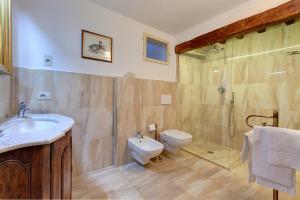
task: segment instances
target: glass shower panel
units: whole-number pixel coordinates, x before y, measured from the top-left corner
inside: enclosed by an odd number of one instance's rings
[[[271,116],[274,110],[279,110],[279,126],[295,129],[300,129],[299,123],[293,124],[293,121],[297,121],[297,110],[299,110],[297,95],[297,90],[300,84],[300,72],[299,68],[300,60],[300,37],[298,36],[300,31],[300,23],[297,19],[294,24],[287,25],[284,23],[268,27],[262,32],[253,32],[245,35],[243,39],[232,39],[233,46],[232,69],[232,88],[235,95],[235,137],[231,137],[231,149],[240,151],[242,147],[244,133],[251,129],[245,123],[245,118],[249,115],[255,114],[260,115]],[[272,125],[272,119],[267,120],[258,118],[253,118],[251,124],[256,125],[260,125],[265,122]],[[231,159],[231,168],[235,167],[235,159]],[[234,158],[233,154],[230,158]]]
[[[278,85],[277,90],[277,99],[279,111],[279,126],[292,129],[300,130],[300,79],[300,19],[296,19],[294,23],[289,25],[283,24],[283,49],[281,52],[281,56],[279,56],[280,63],[275,72],[275,68],[272,73],[275,74]]]
[[[299,130],[300,126],[300,96],[300,20],[296,19],[293,23],[284,23],[268,27],[264,30],[257,31],[246,34],[242,37],[229,39],[223,44],[214,44],[180,55],[179,67],[179,115],[181,128],[185,131],[192,133],[194,142],[189,146],[185,150],[205,159],[209,160],[224,167],[232,169],[240,165],[239,154],[242,148],[244,133],[252,129],[245,124],[245,118],[252,114],[271,116],[274,110],[279,110],[279,126]],[[272,125],[272,120],[254,118],[249,122],[254,125],[259,125],[265,122]]]
[[[283,49],[283,37],[282,24],[269,27],[262,31],[257,32],[257,31],[246,34],[243,37],[231,39],[233,48],[232,65],[232,90],[235,96],[234,107],[234,132],[235,134],[230,137],[230,146],[231,150],[230,159],[230,168],[232,169],[240,165],[238,152],[240,152],[242,148],[244,133],[252,129],[246,125],[245,120],[246,117],[253,114],[260,115],[271,116],[273,111],[274,110],[278,110],[278,101],[277,84],[275,80],[282,66],[279,61],[280,49]],[[259,125],[266,121],[266,119],[253,118],[250,124]],[[272,119],[266,122],[272,125]]]
[[[179,92],[180,96],[179,101],[179,105],[181,128],[185,131],[192,133],[193,137],[193,143],[184,149],[185,150],[203,158],[211,161],[226,168],[230,168],[230,141],[229,132],[231,128],[230,121],[233,114],[231,105],[232,101],[231,72],[232,42],[229,41],[223,44],[219,43],[211,45],[192,51],[180,56],[179,67],[180,65]]]

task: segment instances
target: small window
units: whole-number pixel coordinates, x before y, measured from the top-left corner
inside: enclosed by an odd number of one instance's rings
[[[144,60],[161,64],[168,65],[169,63],[169,42],[161,40],[162,39],[155,38],[147,34],[144,34]]]

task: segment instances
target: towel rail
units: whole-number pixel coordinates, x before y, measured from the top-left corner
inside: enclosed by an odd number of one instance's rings
[[[269,126],[278,127],[279,125],[279,115],[277,110],[274,110],[273,112],[273,116],[269,116],[257,115],[253,115],[247,116],[245,121],[248,126],[252,128],[253,128],[253,126],[249,124],[249,119],[254,117],[261,118],[267,118],[271,119],[272,117],[273,121],[273,124],[271,125],[269,125],[265,122],[261,125],[265,126]],[[279,194],[278,190],[273,190],[273,200],[278,200],[279,198]]]
[[[261,118],[267,118],[271,119],[271,118],[273,119],[273,123],[272,125],[268,125],[266,122],[261,125],[265,126],[269,126],[278,127],[279,123],[278,115],[278,111],[276,110],[273,111],[273,116],[256,115],[253,115],[247,116],[245,121],[248,126],[252,128],[253,128],[253,126],[249,124],[249,119],[254,118],[252,117]]]

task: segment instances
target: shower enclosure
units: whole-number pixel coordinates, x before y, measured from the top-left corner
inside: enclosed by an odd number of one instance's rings
[[[253,114],[272,115],[273,110],[279,110],[280,126],[295,129],[300,129],[300,123],[296,122],[300,117],[297,111],[299,110],[300,88],[300,19],[292,22],[279,24],[235,38],[229,39],[221,43],[214,44],[179,55],[179,109],[180,129],[193,134],[193,144],[183,149],[189,152],[229,169],[239,165],[239,153],[242,147],[244,133],[250,130],[245,121],[246,116]],[[263,119],[254,119],[253,124],[261,124]]]

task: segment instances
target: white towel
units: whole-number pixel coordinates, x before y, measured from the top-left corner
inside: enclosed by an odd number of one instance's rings
[[[277,166],[288,167],[293,169],[300,170],[300,131],[288,129],[280,128],[269,127],[267,128],[268,134],[268,154],[269,152],[268,158],[269,164],[275,165]]]
[[[255,181],[256,179],[256,178],[252,172],[252,157],[253,145],[253,141],[254,135],[253,130],[250,131],[245,133],[244,136],[244,141],[241,154],[241,159],[243,162],[247,161],[248,167],[248,179],[250,183]]]
[[[291,195],[296,195],[296,187],[295,170],[287,167],[281,167],[268,164],[268,146],[267,148],[268,140],[268,135],[267,128],[263,127],[254,127],[254,141],[253,145],[252,166],[252,171],[256,178],[257,183],[280,191],[289,193]]]
[[[244,134],[244,141],[241,154],[241,160],[244,161],[250,161],[252,156],[253,139],[253,131],[249,131]]]

